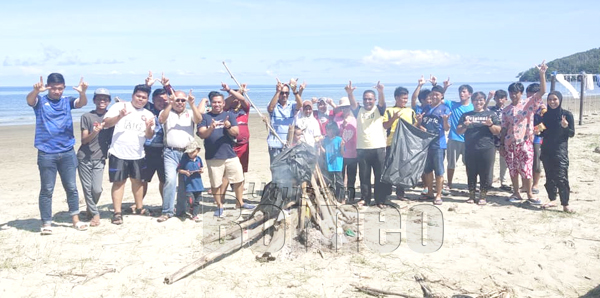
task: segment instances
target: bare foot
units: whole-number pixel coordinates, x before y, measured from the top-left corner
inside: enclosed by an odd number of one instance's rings
[[[575,213],[575,211],[567,205],[568,206],[563,206],[563,211],[569,213]]]
[[[542,209],[546,209],[556,207],[558,206],[553,202],[549,202],[551,203],[544,204],[542,207]]]

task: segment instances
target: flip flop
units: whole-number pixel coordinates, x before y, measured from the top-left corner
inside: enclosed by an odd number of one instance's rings
[[[442,205],[443,202],[442,199],[435,199],[433,203],[435,205]]]
[[[42,226],[40,229],[41,236],[42,235],[51,235],[53,234],[53,230],[51,226]]]
[[[542,203],[541,199],[539,199],[531,198],[526,201],[533,205],[542,205]]]
[[[486,199],[480,199],[477,203],[477,205],[483,206],[487,204],[487,203]]]
[[[509,202],[514,203],[519,203],[524,199],[520,198],[519,198],[515,196],[511,196],[508,200]]]
[[[89,224],[81,221],[79,221],[73,225],[73,229],[74,228],[79,231],[85,231],[89,228]]]

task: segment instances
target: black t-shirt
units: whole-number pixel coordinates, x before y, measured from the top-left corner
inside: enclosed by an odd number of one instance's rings
[[[231,123],[231,126],[237,126],[236,116],[230,112],[224,112],[217,114],[210,112],[203,115],[203,119],[199,126],[208,128],[211,124],[213,119],[217,124],[214,130],[210,136],[204,140],[205,154],[205,160],[218,159],[226,159],[233,158],[237,156],[233,150],[232,146],[234,145],[233,139],[225,130],[223,123],[226,119]]]
[[[468,118],[471,122],[464,134],[465,140],[465,150],[477,150],[495,148],[494,140],[494,136],[487,125],[485,123],[489,117],[491,118],[493,125],[500,125],[500,121],[497,115],[492,111],[483,111],[479,112],[471,111],[462,115],[458,124],[463,124]]]

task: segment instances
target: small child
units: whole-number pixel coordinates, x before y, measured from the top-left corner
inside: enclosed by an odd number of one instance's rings
[[[291,147],[293,147],[297,145],[303,141],[303,131],[300,127],[296,126],[294,126],[293,133],[293,137]]]
[[[343,164],[343,156],[345,143],[339,135],[339,128],[335,122],[332,121],[326,124],[326,136],[322,143],[321,150],[325,155],[327,167],[327,175],[331,185],[335,185],[335,195],[337,200],[343,204],[345,204],[344,193],[344,178],[342,174]]]
[[[186,198],[184,210],[189,210],[191,204],[192,212],[191,210],[192,219],[197,222],[202,221],[199,215],[200,209],[200,204],[202,192],[204,189],[202,179],[200,174],[203,173],[203,164],[201,159],[198,155],[201,149],[199,145],[195,140],[189,145],[187,146],[184,154],[178,166],[178,173],[183,176],[181,177],[185,184]]]

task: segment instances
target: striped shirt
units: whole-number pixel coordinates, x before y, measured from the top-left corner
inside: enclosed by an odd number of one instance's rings
[[[46,95],[42,96],[38,94],[37,103],[33,107],[36,117],[36,131],[34,144],[37,149],[46,153],[59,153],[71,150],[75,144],[75,140],[73,132],[73,122],[71,112],[75,107],[75,102],[76,98],[63,96],[58,100],[52,100]]]

